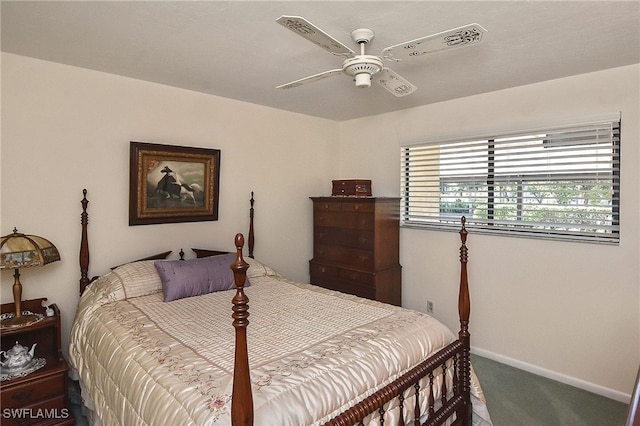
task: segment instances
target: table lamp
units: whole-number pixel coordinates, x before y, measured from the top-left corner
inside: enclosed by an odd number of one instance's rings
[[[42,317],[29,312],[23,312],[21,308],[22,286],[19,279],[19,268],[42,266],[60,260],[60,255],[57,249],[51,242],[44,238],[32,235],[27,235],[20,233],[14,228],[13,233],[2,237],[0,241],[0,270],[10,269],[14,269],[14,277],[13,292],[15,309],[15,313],[7,318],[2,319],[1,324],[1,328],[7,328],[22,327],[34,323]]]

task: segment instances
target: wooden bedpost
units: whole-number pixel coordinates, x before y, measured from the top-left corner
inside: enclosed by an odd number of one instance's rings
[[[463,349],[459,361],[459,366],[458,371],[461,377],[459,383],[464,397],[463,406],[458,412],[457,418],[462,419],[461,424],[471,424],[472,409],[470,397],[470,334],[468,328],[470,313],[470,298],[468,286],[467,264],[468,260],[468,250],[466,246],[467,236],[468,232],[465,227],[466,217],[462,216],[461,221],[462,228],[459,232],[461,240],[460,255],[460,265],[461,263],[459,298],[458,305],[460,324],[459,338],[463,345]]]
[[[254,193],[255,192],[251,191],[250,208],[250,220],[248,240],[248,255],[250,258],[254,258],[254,247],[255,243],[254,228]]]
[[[232,426],[248,426],[253,425],[253,403],[248,359],[246,330],[249,323],[248,298],[243,291],[246,280],[246,272],[249,266],[243,259],[242,251],[244,243],[244,236],[240,233],[235,235],[236,258],[231,267],[233,271],[237,292],[232,301],[233,305],[232,310],[233,325],[235,329],[235,355],[231,412]]]
[[[88,236],[87,228],[88,222],[88,216],[87,209],[88,201],[86,197],[87,190],[83,188],[83,198],[81,201],[82,206],[81,223],[82,227],[79,260],[81,276],[79,284],[79,292],[82,294],[90,281],[88,277],[88,271],[90,256],[89,257]]]

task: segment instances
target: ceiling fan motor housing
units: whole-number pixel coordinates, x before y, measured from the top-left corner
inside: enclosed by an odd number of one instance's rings
[[[347,74],[355,78],[356,87],[366,88],[371,86],[371,80],[373,75],[381,71],[383,67],[383,62],[379,57],[372,55],[358,55],[344,61],[342,69]]]
[[[358,44],[365,43],[369,43],[373,39],[375,34],[373,30],[364,28],[360,28],[352,31],[351,34],[351,38]]]

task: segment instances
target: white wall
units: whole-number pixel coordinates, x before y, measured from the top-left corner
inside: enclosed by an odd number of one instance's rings
[[[532,127],[552,120],[578,118],[622,110],[622,207],[621,244],[616,247],[473,235],[469,236],[472,303],[471,338],[476,351],[623,399],[630,393],[640,356],[639,231],[640,194],[639,66],[626,67],[441,103],[358,120],[338,123],[141,81],[2,53],[2,95],[0,233],[7,234],[14,228],[51,239],[61,251],[63,260],[42,268],[21,270],[25,299],[45,296],[62,307],[65,346],[77,299],[81,189],[89,189],[91,275],[105,273],[108,267],[145,254],[196,246],[231,249],[234,233],[246,231],[249,192],[256,192],[256,256],[291,278],[307,281],[312,237],[310,196],[329,194],[332,178],[371,178],[375,196],[399,195],[399,146],[405,143]],[[128,227],[129,149],[130,140],[222,149],[220,221]],[[427,298],[435,301],[436,316],[452,328],[457,329],[456,306],[458,271],[457,234],[401,229],[404,306],[424,311]],[[4,271],[1,275],[1,302],[11,302],[11,273]]]
[[[247,232],[250,191],[255,191],[256,256],[286,275],[299,280],[308,280],[308,261],[312,256],[312,204],[308,196],[329,192],[334,153],[337,149],[337,128],[334,122],[103,73],[2,53],[1,234],[6,235],[16,226],[22,232],[39,235],[51,240],[61,252],[62,260],[44,267],[21,270],[24,299],[47,297],[62,309],[65,348],[77,301],[79,270],[78,262],[82,189],[88,188],[91,275],[104,274],[110,267],[131,259],[173,249],[175,257],[180,248],[202,247],[232,250],[234,233]],[[128,227],[129,141],[138,141],[221,149],[220,208],[218,221]],[[12,302],[12,272],[2,271],[1,295],[2,303]]]
[[[479,353],[623,400],[630,395],[640,360],[639,226],[640,194],[639,66],[635,65],[552,81],[341,123],[341,145],[339,175],[373,179],[374,195],[400,195],[399,146],[412,143],[531,128],[540,125],[622,111],[621,240],[619,247],[478,235],[469,235],[472,316],[471,321],[472,344]],[[457,331],[458,235],[454,233],[401,229],[401,262],[403,266],[403,306],[425,311],[427,298],[435,302],[435,316]]]

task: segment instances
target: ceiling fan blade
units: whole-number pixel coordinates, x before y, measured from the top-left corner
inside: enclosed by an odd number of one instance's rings
[[[487,32],[481,25],[475,23],[435,34],[388,47],[381,52],[381,56],[388,60],[399,61],[406,60],[424,55],[454,48],[467,46],[480,43],[483,39],[483,35]]]
[[[417,90],[415,86],[395,72],[388,68],[384,68],[378,75],[377,80],[380,85],[393,94],[398,97],[406,96]]]
[[[344,73],[342,69],[335,69],[327,71],[310,76],[297,80],[275,87],[278,89],[288,89],[292,88],[297,87],[304,84],[313,82],[335,75]]]
[[[350,57],[356,54],[354,51],[329,35],[308,21],[304,18],[297,16],[291,16],[283,15],[275,21],[278,23],[322,48],[337,56]]]

